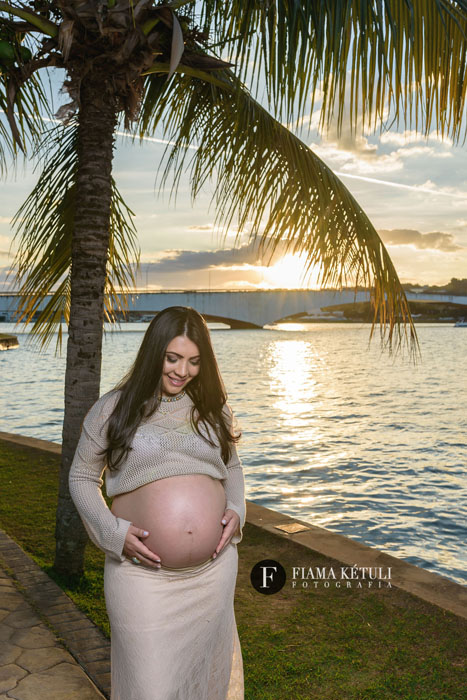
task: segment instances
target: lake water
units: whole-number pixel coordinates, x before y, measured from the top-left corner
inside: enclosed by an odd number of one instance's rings
[[[467,329],[443,325],[417,325],[423,361],[415,367],[406,357],[381,354],[377,337],[368,350],[369,325],[331,324],[284,325],[264,330],[212,330],[213,343],[232,407],[244,434],[237,448],[244,467],[247,499],[357,540],[461,583],[467,583],[467,452],[465,442],[467,418]],[[19,333],[20,349],[0,353],[2,400],[0,430],[60,441],[63,410],[63,385],[65,357],[54,357],[54,347],[43,353],[26,343],[26,336]],[[126,324],[120,331],[108,332],[105,337],[101,394],[109,390],[122,376],[134,358],[148,324]],[[10,324],[0,324],[2,332],[14,331]]]

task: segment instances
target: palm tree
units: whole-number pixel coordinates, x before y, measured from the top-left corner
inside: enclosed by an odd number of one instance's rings
[[[427,135],[434,120],[441,133],[459,139],[465,97],[466,29],[466,0],[360,0],[308,2],[277,0],[221,3],[217,0],[99,0],[37,0],[0,2],[1,105],[9,125],[0,122],[2,169],[7,158],[35,151],[44,167],[37,184],[15,219],[19,243],[16,278],[22,295],[21,318],[28,321],[39,308],[45,294],[53,291],[52,299],[40,313],[32,331],[45,344],[63,316],[68,323],[62,459],[56,533],[55,570],[69,574],[82,572],[85,535],[67,489],[68,472],[84,416],[99,394],[103,319],[112,317],[118,290],[128,290],[134,282],[131,263],[138,250],[130,214],[111,176],[115,133],[123,117],[123,127],[136,138],[151,135],[159,128],[172,144],[164,151],[162,183],[175,168],[172,186],[176,192],[181,172],[189,167],[194,198],[207,178],[215,174],[216,224],[222,223],[225,233],[235,216],[240,234],[248,221],[262,252],[272,254],[279,243],[289,252],[306,254],[309,267],[321,264],[321,284],[340,284],[348,278],[370,287],[374,316],[370,337],[378,322],[382,342],[409,340],[412,350],[418,343],[405,295],[386,249],[365,213],[338,178],[284,123],[307,116],[307,98],[311,94],[311,112],[318,94],[322,95],[319,124],[323,130],[337,114],[338,130],[343,126],[345,92],[349,89],[351,127],[356,129],[359,118],[371,128],[383,127],[386,108]],[[70,102],[58,113],[63,125],[45,132],[39,113],[51,118],[44,73],[49,67],[64,69]],[[256,99],[261,80],[266,88],[268,111]],[[234,62],[220,60],[228,52]],[[248,69],[254,74],[247,88]]]

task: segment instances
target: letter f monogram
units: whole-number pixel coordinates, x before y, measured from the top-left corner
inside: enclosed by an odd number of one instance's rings
[[[272,569],[276,572],[277,571],[277,567],[273,566],[262,566],[263,576],[263,583],[261,587],[262,588],[269,588],[266,584],[266,579],[270,579],[272,581],[273,577],[273,573],[269,574],[266,573],[267,569]]]

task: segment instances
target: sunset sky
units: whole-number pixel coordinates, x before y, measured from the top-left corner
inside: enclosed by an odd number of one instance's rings
[[[321,158],[337,173],[369,216],[387,246],[402,282],[443,285],[453,277],[467,277],[467,174],[465,166],[466,147],[439,138],[433,130],[427,140],[413,131],[393,126],[390,131],[351,138],[347,123],[339,138],[334,127],[327,135],[319,135],[317,129],[319,101],[311,118],[311,133],[299,128],[305,126],[297,122],[288,125]],[[300,262],[290,257],[282,261],[278,253],[269,269],[259,258],[255,247],[247,244],[247,232],[243,237],[243,244],[234,249],[235,229],[229,232],[224,242],[213,228],[214,212],[209,206],[213,187],[204,189],[192,207],[188,177],[181,179],[176,203],[169,203],[169,189],[158,197],[155,190],[157,166],[165,146],[156,139],[147,139],[141,147],[124,136],[118,136],[113,174],[127,203],[134,212],[141,250],[141,272],[138,286],[150,289],[215,289],[297,287],[301,269]],[[38,175],[30,165],[12,170],[2,184],[0,204],[0,288],[6,290],[4,280],[14,249],[9,253],[12,236],[10,220],[33,187]],[[55,109],[67,100],[57,92],[61,82],[57,74],[54,79]]]

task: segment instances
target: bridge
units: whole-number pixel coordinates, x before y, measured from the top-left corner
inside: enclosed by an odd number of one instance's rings
[[[148,316],[170,306],[180,305],[193,307],[202,314],[206,321],[224,323],[233,329],[250,328],[260,328],[278,322],[282,319],[297,314],[304,313],[320,315],[321,309],[328,306],[369,300],[369,292],[363,291],[355,293],[350,290],[337,291],[329,290],[258,290],[236,291],[177,290],[173,291],[135,292],[129,299],[129,309]],[[13,293],[0,293],[0,321],[14,321],[14,315],[18,301],[18,295]],[[467,296],[452,296],[444,294],[429,294],[407,293],[406,299],[420,301],[439,301],[467,305]]]

